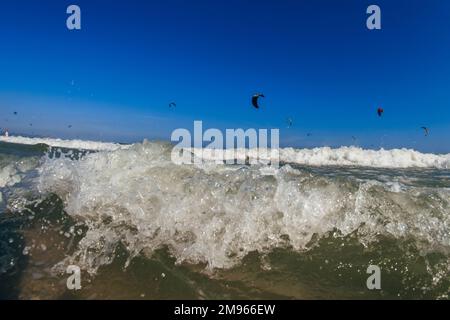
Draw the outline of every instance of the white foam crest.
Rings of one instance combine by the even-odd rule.
[[[411,167],[424,168],[430,167],[431,168],[446,169],[450,168],[450,154],[442,155],[421,153],[417,151],[409,149],[375,150],[367,150],[356,147],[343,147],[335,149],[327,147],[322,148],[306,149],[298,149],[287,148],[281,150],[281,159],[282,161],[314,166],[327,165],[352,166],[379,167],[380,168],[407,168]]]
[[[171,146],[154,143],[134,144],[130,149],[90,154],[78,161],[62,158],[47,159],[40,169],[38,188],[42,193],[55,192],[65,201],[67,214],[84,221],[90,229],[80,243],[77,253],[68,260],[79,263],[90,272],[95,272],[100,265],[110,263],[115,247],[121,241],[132,256],[141,253],[151,255],[156,249],[167,246],[178,262],[205,263],[211,268],[228,268],[233,266],[251,251],[266,252],[276,247],[290,245],[296,250],[304,250],[315,234],[320,236],[337,229],[344,235],[359,231],[362,242],[370,242],[379,234],[397,237],[412,237],[426,249],[437,248],[450,250],[449,190],[430,190],[391,191],[392,187],[382,183],[326,178],[284,166],[273,176],[264,176],[254,167],[207,166],[207,170],[192,165],[176,166],[170,160]]]
[[[417,151],[409,149],[375,150],[368,150],[357,147],[342,147],[338,148],[322,147],[321,148],[305,149],[283,148],[279,149],[279,160],[282,162],[313,166],[358,166],[382,168],[425,168],[450,169],[450,154],[442,155],[421,153]],[[210,149],[193,149],[193,153],[197,156],[206,160],[213,161],[222,159],[226,161],[235,159],[242,161],[259,159],[265,161],[273,159],[270,149],[249,149],[225,150],[223,153],[222,150],[214,151]]]
[[[273,160],[277,155],[278,150],[280,162],[314,166],[358,166],[382,168],[427,168],[450,169],[450,154],[442,154],[423,153],[410,149],[370,150],[357,147],[342,147],[338,148],[322,147],[309,149],[281,148],[273,152],[271,149],[248,149],[226,150],[217,150],[213,152],[209,149],[191,149],[196,156],[208,161],[215,161],[217,158],[225,160],[238,160],[242,161],[259,159],[264,161]],[[123,145],[115,143],[79,140],[67,140],[48,138],[32,138],[17,136],[12,136],[8,137],[0,136],[0,142],[5,142],[28,145],[45,144],[54,147],[83,150],[104,151],[112,151],[120,149],[128,149],[132,145]]]
[[[0,136],[0,142],[13,143],[17,144],[30,145],[44,144],[53,147],[82,150],[103,151],[111,151],[124,148],[128,148],[128,145],[121,145],[116,143],[100,142],[96,141],[76,140],[67,140],[51,138],[33,138],[18,136],[11,136],[7,137],[3,136]]]

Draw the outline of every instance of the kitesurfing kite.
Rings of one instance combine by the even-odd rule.
[[[171,108],[176,107],[176,103],[172,102],[169,104],[170,109]]]
[[[426,127],[421,127],[421,129],[423,129],[425,133],[425,136],[428,136],[429,132],[429,129]]]
[[[14,110],[13,114],[16,115],[19,113],[15,111]]]
[[[377,109],[377,113],[380,118],[384,112],[384,111],[381,107]]]
[[[253,94],[252,101],[252,105],[257,109],[259,109],[258,99],[261,97],[265,98],[265,96],[263,94],[259,93],[254,95]]]

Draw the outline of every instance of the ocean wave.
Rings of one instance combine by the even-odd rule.
[[[329,165],[352,166],[359,166],[385,168],[411,168],[409,167],[446,169],[450,168],[450,154],[443,155],[431,154],[425,154],[411,149],[373,150],[367,150],[356,147],[343,147],[336,149],[327,147],[322,148],[306,149],[298,150],[291,148],[281,149],[281,157],[282,161],[306,165]]]
[[[38,169],[37,188],[41,194],[56,194],[65,202],[65,212],[88,226],[88,231],[79,243],[76,253],[68,258],[68,263],[77,263],[93,274],[102,265],[111,263],[118,244],[124,245],[132,258],[140,254],[152,255],[158,248],[167,247],[178,263],[205,264],[209,270],[232,268],[251,252],[269,252],[275,248],[288,246],[297,251],[306,250],[313,239],[332,232],[345,236],[357,233],[359,242],[367,246],[381,235],[397,239],[412,239],[422,252],[438,251],[450,253],[449,210],[450,189],[423,187],[393,188],[392,184],[376,181],[327,177],[285,165],[272,176],[263,175],[258,166],[232,166],[207,164],[203,167],[190,165],[175,166],[170,159],[172,145],[146,142],[134,145],[128,149],[88,154],[80,160],[48,157]]]
[[[9,136],[11,137],[0,136],[0,142],[12,143],[16,144],[29,145],[33,145],[44,144],[51,147],[63,148],[72,149],[82,150],[99,151],[111,151],[123,148],[127,148],[129,146],[115,143],[101,142],[96,141],[76,140],[68,140],[49,138],[33,138],[18,136]]]
[[[380,168],[427,168],[446,169],[450,168],[450,154],[442,155],[421,153],[417,151],[409,149],[375,150],[369,150],[356,147],[342,147],[338,148],[320,147],[321,148],[307,149],[283,148],[279,149],[279,159],[281,162],[312,166],[356,166]],[[217,159],[217,155],[221,156],[225,160],[238,160],[243,161],[255,159],[270,160],[270,149],[245,149],[229,150],[215,155],[212,150],[204,149],[193,149],[193,153],[198,157],[212,161]]]
[[[380,168],[425,168],[446,169],[450,169],[450,154],[441,154],[423,153],[410,149],[372,150],[364,149],[357,147],[343,147],[337,148],[321,147],[311,149],[279,148],[279,161],[286,163],[313,166],[356,166]],[[32,138],[16,136],[10,137],[0,137],[0,142],[28,145],[44,144],[53,147],[82,150],[103,151],[112,151],[122,149],[127,149],[132,146],[114,143],[78,140],[67,140],[47,138]],[[239,160],[243,161],[255,159],[270,159],[264,155],[270,154],[270,150],[260,149],[238,149],[236,150],[225,150],[219,154],[224,154],[224,160]],[[216,160],[214,154],[209,149],[190,149],[196,156],[208,161]]]

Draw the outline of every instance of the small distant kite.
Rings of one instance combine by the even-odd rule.
[[[14,111],[13,114],[16,115],[19,113],[16,111]]]
[[[312,136],[312,133],[307,133],[308,138],[309,137]]]
[[[253,95],[252,100],[252,105],[257,109],[261,108],[260,107],[258,103],[258,101],[260,97],[265,98],[264,94],[260,93]]]
[[[290,128],[291,128],[293,124],[293,119],[291,118],[287,118],[286,121],[289,129]]]
[[[177,106],[176,103],[172,102],[169,104],[170,109],[171,108],[175,108]]]
[[[429,129],[428,128],[423,126],[423,127],[420,128],[423,129],[426,137],[427,136],[429,135]]]
[[[31,127],[34,125],[31,123],[28,125]]]
[[[380,118],[383,114],[384,112],[384,109],[380,107],[380,108],[377,109],[377,113]]]
[[[71,127],[72,129],[72,125],[68,125],[69,130]]]

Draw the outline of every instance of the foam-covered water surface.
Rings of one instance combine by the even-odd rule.
[[[72,149],[85,150],[89,150],[102,151],[109,150],[109,151],[123,148],[127,148],[127,145],[123,145],[114,143],[80,140],[67,140],[55,138],[34,138],[18,136],[11,136],[7,137],[3,136],[0,136],[0,142],[25,145],[46,145],[52,147],[56,147]]]
[[[133,298],[352,298],[359,297],[382,298],[419,298],[448,299],[450,280],[450,184],[449,155],[422,154],[411,150],[372,151],[354,148],[302,150],[284,149],[280,151],[282,166],[271,175],[264,174],[262,166],[216,164],[210,161],[202,165],[175,165],[171,160],[172,145],[156,142],[143,143],[71,157],[67,150],[59,154],[43,152],[40,157],[16,156],[3,165],[0,188],[6,208],[0,223],[10,226],[0,237],[1,245],[8,249],[2,260],[4,275],[20,268],[22,275],[18,295],[23,298],[35,295],[41,289],[54,298],[70,294],[58,286],[68,265],[79,265],[89,280],[86,291],[77,293],[79,297],[92,298],[124,297]],[[383,290],[376,292],[366,290],[367,266],[377,264],[383,271]],[[18,169],[17,163],[25,159],[39,159]],[[113,294],[107,281],[114,278],[117,292]],[[18,183],[13,179],[18,173],[22,176]]]

